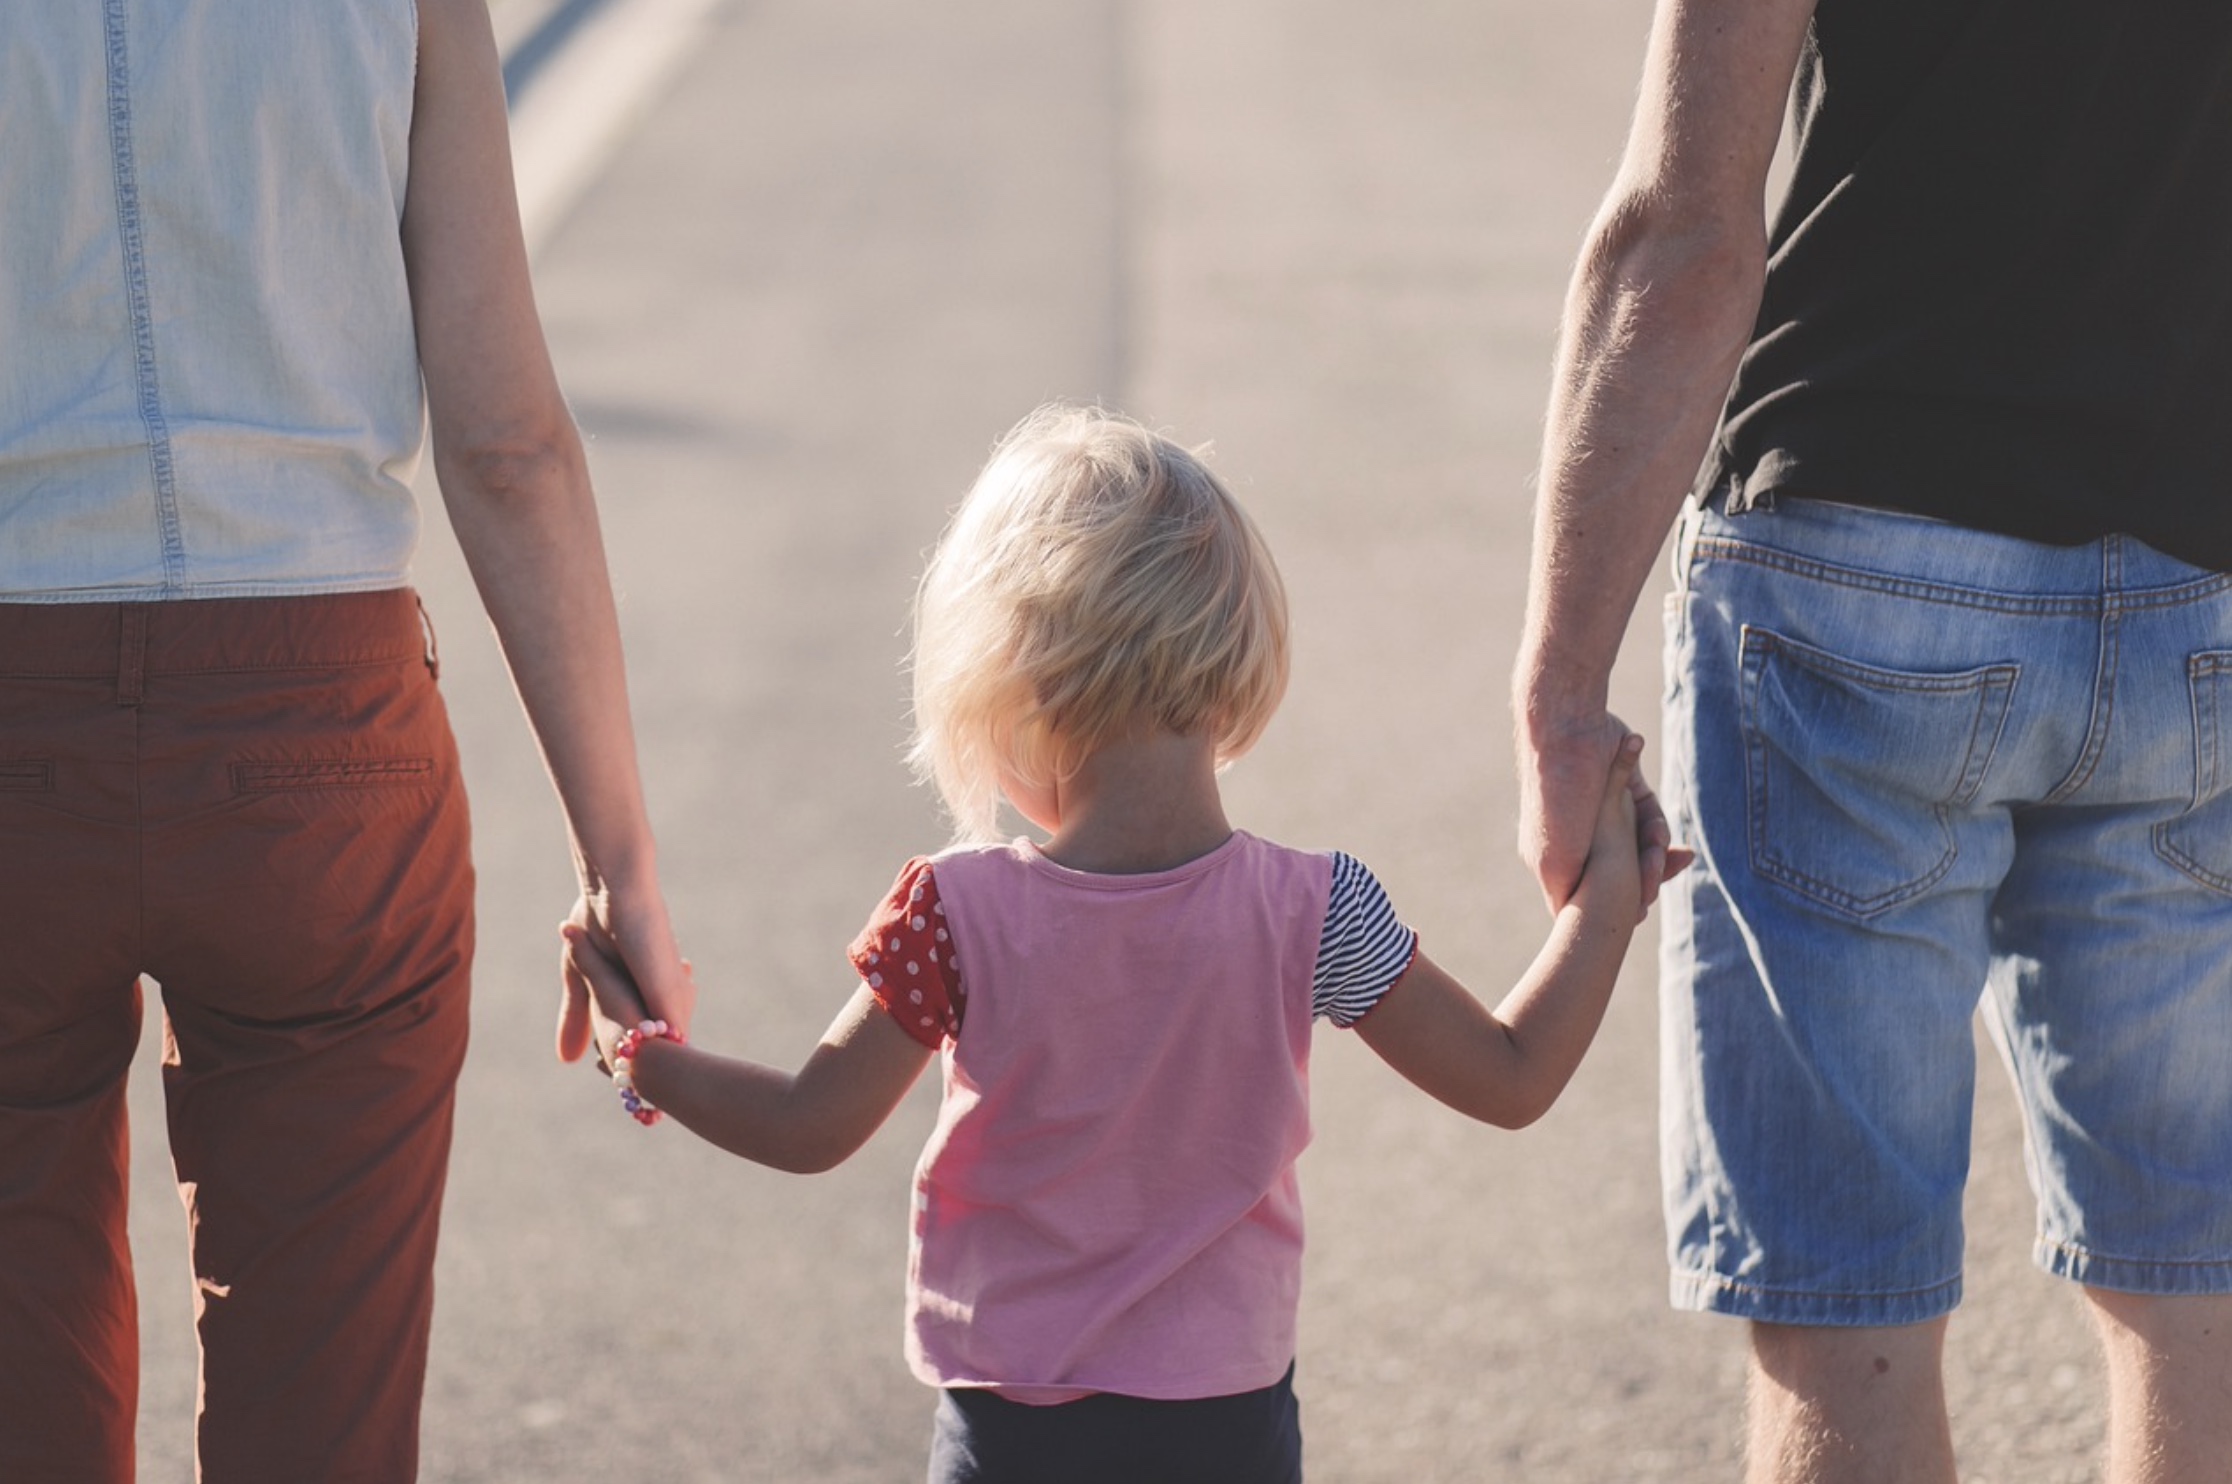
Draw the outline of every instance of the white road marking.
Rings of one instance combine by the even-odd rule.
[[[610,0],[580,21],[564,46],[541,66],[511,103],[511,131],[515,182],[528,249],[534,253],[588,188],[661,86],[678,70],[724,0]]]

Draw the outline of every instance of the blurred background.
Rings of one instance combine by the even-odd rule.
[[[1256,513],[1285,567],[1298,627],[1291,696],[1260,749],[1227,776],[1234,821],[1293,845],[1346,848],[1371,863],[1436,956],[1492,1001],[1531,959],[1545,918],[1515,851],[1505,686],[1522,605],[1532,468],[1557,315],[1571,256],[1619,152],[1642,54],[1649,0],[944,0],[496,0],[542,311],[599,480],[665,877],[702,986],[698,1041],[794,1065],[849,990],[843,948],[903,860],[943,842],[933,803],[903,772],[905,611],[919,561],[998,433],[1044,398],[1099,400],[1198,443]],[[779,1176],[622,1117],[600,1077],[553,1062],[556,928],[574,893],[558,815],[431,488],[419,582],[441,627],[444,677],[474,800],[482,921],[474,1029],[447,1211],[421,1477],[431,1481],[900,1481],[921,1477],[933,1401],[899,1359],[907,1179],[934,1109],[933,1077],[851,1164],[813,1180]],[[1316,1144],[1303,1167],[1312,1230],[1297,1382],[1314,1481],[1721,1481],[1736,1476],[1744,1362],[1740,1325],[1668,1311],[1656,1200],[1654,940],[1644,932],[1599,1045],[1554,1113],[1517,1136],[1469,1124],[1412,1091],[1346,1035],[1319,1031]],[[1950,1370],[1957,1442],[1971,1484],[2057,1484],[2096,1476],[2098,1376],[2075,1297],[2029,1269],[2030,1204],[2004,1078],[1985,1076],[1979,1112],[1968,1303],[1953,1325]],[[182,1219],[162,1146],[154,1016],[135,1081],[135,1226],[146,1341],[141,1478],[191,1478],[192,1327]],[[1658,602],[1641,604],[1614,704],[1655,735]]]

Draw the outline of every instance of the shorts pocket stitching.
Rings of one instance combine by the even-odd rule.
[[[2029,616],[2083,616],[2098,613],[2099,600],[2088,595],[2027,594],[1961,587],[1921,578],[1873,572],[1723,536],[1705,536],[1697,544],[1697,551],[1707,557],[1762,567],[1830,585],[1948,607]]]
[[[2156,825],[2150,834],[2158,857],[2204,886],[2232,896],[2232,870],[2223,859],[2207,863],[2180,841],[2182,836],[2211,832],[2201,828],[2203,812],[2221,825],[2224,811],[2232,807],[2226,796],[2223,707],[2224,675],[2232,666],[2232,652],[2211,651],[2192,654],[2187,663],[2195,758],[2192,801],[2180,816]]]
[[[2003,662],[1947,674],[1893,671],[1847,659],[1748,625],[1742,632],[1743,726],[1747,780],[1748,841],[1752,867],[1759,875],[1850,918],[1869,919],[1915,898],[1941,881],[1959,860],[1959,840],[1951,822],[1954,810],[1972,803],[1980,793],[2004,730],[2021,667]],[[1870,694],[1971,703],[1955,712],[1932,706],[1933,740],[1941,736],[1958,761],[1940,792],[1926,802],[1930,840],[1893,841],[1898,857],[1877,837],[1879,879],[1860,887],[1831,880],[1778,846],[1778,830],[1797,819],[1803,837],[1805,771],[1777,762],[1778,751],[1789,753],[1765,725],[1763,698],[1778,660],[1793,679],[1839,699]],[[1836,804],[1817,781],[1810,788],[1825,804]]]
[[[433,759],[424,757],[304,760],[277,762],[234,762],[229,770],[236,795],[306,790],[355,789],[403,786],[430,780],[435,768]]]

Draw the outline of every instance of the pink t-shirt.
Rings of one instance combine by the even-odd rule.
[[[958,850],[911,865],[850,956],[891,1014],[926,1043],[944,1043],[941,1117],[918,1166],[908,1283],[907,1358],[918,1377],[937,1386],[988,1386],[1020,1401],[1055,1402],[1098,1391],[1164,1399],[1227,1395],[1275,1384],[1293,1358],[1303,1232],[1295,1163],[1310,1137],[1306,1072],[1314,987],[1336,857],[1287,849],[1238,831],[1214,852],[1167,872],[1117,877],[1059,867],[1027,843]],[[1400,948],[1378,988],[1398,977],[1415,941],[1387,916]]]

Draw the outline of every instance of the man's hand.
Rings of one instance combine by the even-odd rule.
[[[1521,717],[1517,745],[1520,792],[1519,848],[1523,859],[1535,873],[1551,911],[1560,909],[1572,895],[1587,859],[1602,810],[1605,778],[1630,730],[1617,716],[1600,709],[1552,723]],[[1674,849],[1664,810],[1638,770],[1628,785],[1634,801],[1641,893],[1640,910],[1647,913],[1664,881],[1691,863],[1691,851]]]

